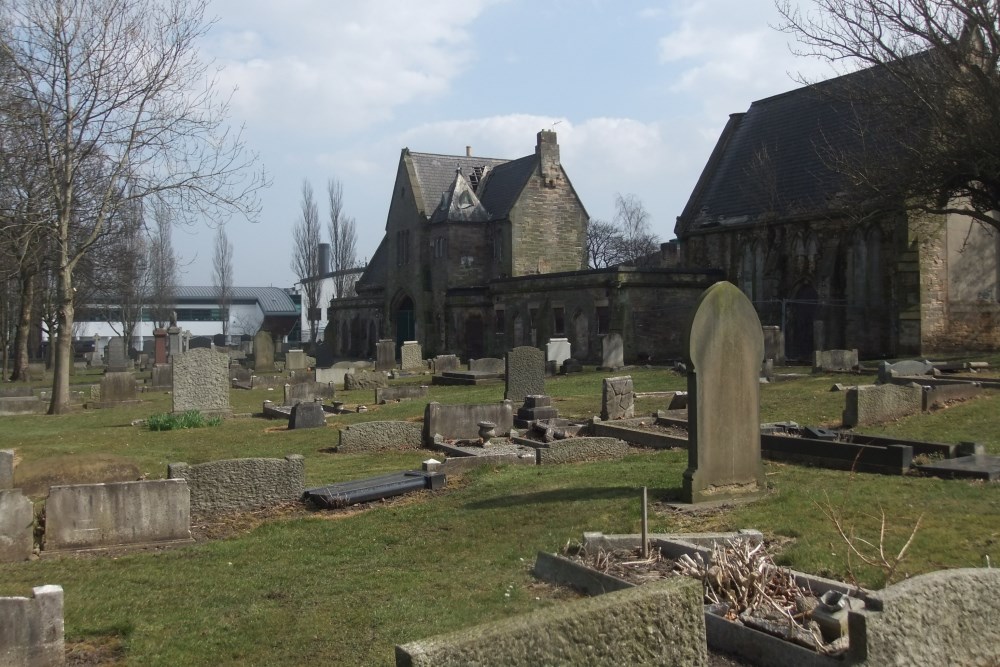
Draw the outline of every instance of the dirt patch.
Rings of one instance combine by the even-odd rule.
[[[126,665],[126,655],[121,636],[116,634],[91,636],[65,641],[65,664],[72,667],[82,667],[94,665],[109,666]]]
[[[110,455],[92,454],[71,454],[23,463],[15,468],[15,487],[21,488],[28,497],[43,497],[47,495],[50,486],[134,481],[143,477],[139,468],[134,462],[127,459]]]

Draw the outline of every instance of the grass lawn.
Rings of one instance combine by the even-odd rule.
[[[622,461],[547,467],[514,466],[480,469],[450,480],[447,489],[376,505],[365,511],[298,513],[222,539],[171,550],[132,553],[116,557],[54,558],[0,566],[0,595],[26,595],[32,586],[55,582],[66,589],[66,638],[79,649],[134,665],[279,664],[392,665],[394,645],[556,603],[567,593],[536,583],[529,573],[537,550],[554,551],[588,531],[638,532],[641,486],[648,486],[653,502],[679,490],[687,453],[637,451]],[[881,507],[889,519],[888,545],[900,547],[919,515],[924,519],[900,573],[911,575],[946,567],[976,567],[1000,560],[1000,485],[849,473],[768,462],[769,495],[757,503],[713,514],[689,516],[655,506],[649,521],[654,532],[757,528],[772,538],[782,565],[881,587],[881,572],[849,566],[844,545],[818,504],[830,504],[862,535],[877,537],[876,515]],[[286,432],[282,423],[247,417],[230,418],[218,427],[154,433],[130,422],[171,408],[167,394],[150,394],[140,406],[59,416],[6,417],[0,420],[0,443],[17,451],[17,482],[26,486],[46,480],[75,481],[109,470],[163,477],[168,462],[303,453],[308,484],[328,483],[418,466],[431,452],[342,455],[329,452],[342,425],[373,419],[420,419],[423,402],[373,406],[373,392],[340,392],[347,405],[366,403],[369,413],[331,418],[328,428]],[[948,442],[975,439],[1000,454],[1000,393],[991,392],[981,398],[866,431]],[[762,386],[762,419],[837,424],[845,395],[828,391],[833,383],[870,380],[822,375]],[[546,381],[562,415],[585,417],[599,413],[602,374],[591,372]],[[479,387],[431,387],[431,400],[456,403],[499,401],[503,385]],[[685,379],[662,369],[629,370],[640,393],[683,388]],[[235,413],[259,412],[261,402],[275,392],[232,390]],[[662,406],[655,398],[643,398],[637,408],[646,414]]]

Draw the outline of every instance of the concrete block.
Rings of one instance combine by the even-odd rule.
[[[185,480],[189,489],[191,514],[198,515],[258,509],[299,499],[304,488],[304,458],[296,453],[282,458],[249,458],[214,461],[198,464],[175,463],[168,465],[168,478]]]
[[[904,386],[891,384],[861,386],[848,389],[845,398],[846,403],[842,418],[845,427],[885,422],[920,412],[924,403],[923,391],[919,385]]]
[[[422,445],[422,427],[419,423],[396,421],[376,421],[354,424],[340,430],[337,452],[346,453],[419,449]]]
[[[34,516],[32,502],[23,495],[20,489],[0,490],[0,562],[15,562],[30,559],[33,549],[33,538]]]
[[[33,588],[32,597],[0,597],[0,666],[47,667],[65,664],[64,633],[63,588],[57,585],[47,585]]]

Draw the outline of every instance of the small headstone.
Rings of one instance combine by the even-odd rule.
[[[620,333],[613,332],[605,335],[602,339],[602,360],[601,369],[613,371],[624,367],[623,344],[623,340]]]
[[[768,358],[763,361],[761,369],[761,373],[760,377],[769,380],[773,379],[774,373],[774,361],[772,358]]]
[[[14,482],[14,450],[0,450],[0,490],[4,490],[13,488]]]
[[[167,390],[171,388],[172,380],[172,368],[170,364],[166,364],[156,366],[152,369],[151,374],[150,386],[155,389]]]
[[[554,373],[558,373],[561,369],[563,362],[571,357],[571,344],[567,338],[551,338],[546,347],[546,362],[554,365]]]
[[[522,345],[507,352],[505,369],[506,381],[504,399],[514,401],[523,401],[528,395],[544,395],[545,361],[542,351],[536,348]]]
[[[606,378],[603,381],[601,419],[606,420],[626,419],[634,417],[634,404],[635,396],[631,376],[624,376],[620,377]]]
[[[94,347],[92,359],[92,365],[99,366],[103,360],[104,354],[104,348],[106,343],[101,336],[95,334],[94,339]]]
[[[111,338],[108,344],[108,353],[107,370],[110,372],[123,372],[128,370],[128,359],[125,348],[125,341],[123,337],[116,336]]]
[[[290,406],[305,402],[312,402],[318,400],[330,399],[334,398],[335,392],[333,384],[322,384],[309,380],[307,381],[284,385],[284,406]]]
[[[211,337],[207,336],[194,336],[189,339],[188,344],[188,349],[211,349],[213,346],[213,341]]]
[[[391,339],[382,339],[377,342],[376,349],[376,370],[383,371],[388,371],[396,368],[396,352],[395,341]]]
[[[286,353],[285,364],[285,371],[292,371],[303,370],[307,368],[307,356],[303,350],[290,350]]]
[[[688,376],[689,418],[689,464],[683,478],[683,501],[693,503],[754,496],[764,490],[764,477],[761,461],[759,383],[760,364],[764,354],[763,335],[758,316],[750,300],[733,284],[721,280],[702,294],[688,329],[686,343]]]
[[[15,562],[27,560],[31,557],[33,549],[33,527],[34,515],[32,502],[22,494],[21,489],[0,489],[0,550],[0,562]],[[53,662],[20,662],[16,660],[9,662],[5,660],[2,664],[20,665],[51,664],[62,664]],[[9,647],[4,644],[5,658],[10,655],[5,652]]]
[[[563,374],[578,373],[583,371],[583,367],[580,361],[571,357],[564,361],[561,371]]]
[[[319,428],[325,426],[325,413],[321,403],[317,402],[299,402],[292,409],[288,424],[289,429]]]
[[[171,365],[172,371],[172,392],[173,412],[178,413],[195,410],[212,415],[228,415],[231,411],[229,398],[230,394],[229,361],[228,354],[205,348],[191,350],[174,358]]]
[[[168,337],[168,346],[169,360],[173,360],[177,356],[183,353],[183,346],[182,333],[180,328],[176,326],[172,326],[167,329]]]
[[[458,371],[460,367],[460,360],[456,355],[452,354],[446,355],[439,355],[434,358],[433,363],[433,372],[436,374],[440,374],[446,372]]]
[[[425,370],[426,366],[423,360],[421,345],[416,341],[405,341],[402,346],[400,355],[401,357],[401,369],[405,371]]]
[[[108,371],[101,377],[100,385],[101,405],[108,407],[127,402],[135,401],[137,397],[136,381],[134,375],[130,372],[112,372]]]
[[[275,370],[274,358],[275,352],[274,342],[270,331],[260,330],[254,337],[253,343],[254,357],[254,370],[257,372],[269,372]]]

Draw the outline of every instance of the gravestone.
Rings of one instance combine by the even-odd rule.
[[[784,364],[785,359],[784,350],[784,335],[780,326],[772,325],[762,327],[762,332],[764,337],[765,359],[772,359],[779,365]]]
[[[902,376],[935,375],[935,367],[929,361],[913,360],[903,360],[892,364],[884,361],[879,364],[878,375],[878,382],[881,384],[889,383],[895,377]]]
[[[274,358],[275,349],[272,336],[270,332],[265,330],[261,330],[254,336],[253,345],[255,358],[254,367],[255,372],[271,371],[275,371]]]
[[[373,371],[361,369],[345,375],[344,380],[345,390],[349,391],[363,389],[370,389],[383,388],[388,386],[388,378],[386,373],[382,371]]]
[[[34,515],[32,502],[18,489],[0,489],[0,563],[24,561],[31,558],[33,550],[33,529]],[[28,663],[6,662],[0,657],[0,664],[47,664],[45,663]],[[0,640],[5,636],[4,628],[0,627]],[[7,649],[3,642],[0,642],[0,650]]]
[[[620,377],[606,378],[603,381],[601,419],[606,420],[626,419],[634,417],[634,407],[635,395],[631,376],[624,376]]]
[[[402,346],[400,355],[401,357],[401,370],[408,371],[422,370],[427,368],[422,356],[422,346],[416,341],[405,341]]]
[[[434,358],[433,365],[433,373],[438,374],[459,370],[460,366],[460,360],[455,354],[448,354],[446,355],[439,355]]]
[[[291,384],[284,384],[284,400],[283,405],[288,406],[292,406],[304,402],[312,402],[318,400],[331,399],[335,397],[335,391],[333,383],[322,384],[309,379],[305,381]]]
[[[307,401],[295,404],[291,411],[288,424],[289,430],[311,428],[319,428],[325,426],[325,413],[323,409],[322,404],[318,402]]]
[[[151,373],[150,386],[154,389],[170,389],[172,382],[172,371],[170,363],[161,365],[154,366]]]
[[[211,337],[207,336],[194,336],[188,340],[188,349],[209,349],[213,348],[213,341]]]
[[[14,485],[14,450],[0,450],[0,490],[12,489]]]
[[[306,354],[303,350],[300,349],[296,350],[290,350],[286,353],[285,368],[286,371],[290,371],[303,370],[307,368]]]
[[[229,362],[228,354],[205,348],[195,348],[174,358],[172,364],[172,397],[174,413],[182,413],[191,410],[196,410],[208,415],[227,415],[231,412],[229,396],[230,391]]]
[[[100,335],[94,334],[94,348],[92,358],[92,366],[99,366],[103,365],[105,342]]]
[[[605,335],[602,339],[602,359],[601,370],[605,370],[614,371],[624,367],[623,340],[621,333],[613,332]]]
[[[554,373],[558,373],[565,361],[571,357],[571,344],[567,338],[551,338],[547,344],[546,349],[546,361]]]
[[[116,336],[110,339],[108,345],[108,351],[107,370],[110,372],[123,372],[128,370],[128,358],[126,354],[124,337]]]
[[[395,341],[391,339],[382,339],[377,342],[376,357],[376,370],[383,371],[388,371],[396,368],[395,345]]]
[[[137,400],[137,390],[135,376],[130,372],[114,372],[108,371],[102,377],[100,383],[101,407],[111,407],[128,402],[133,402]]]
[[[688,372],[689,465],[683,476],[683,501],[689,503],[752,497],[764,490],[760,435],[759,370],[764,351],[762,328],[751,301],[733,284],[721,280],[702,294],[688,329],[685,347]]]
[[[182,333],[180,328],[176,326],[172,326],[167,329],[168,339],[168,348],[169,360],[171,360],[183,353],[183,348]]]
[[[506,354],[505,375],[505,399],[513,401],[523,401],[528,395],[544,395],[545,361],[543,352],[536,348],[528,346],[521,346],[511,350]]]
[[[858,368],[859,364],[858,349],[846,350],[835,349],[831,350],[815,350],[814,355],[813,372],[839,371],[849,371]]]
[[[339,362],[328,368],[314,368],[314,380],[319,383],[331,384],[338,388],[344,388],[345,375],[354,373],[355,369],[350,364],[350,362]]]

